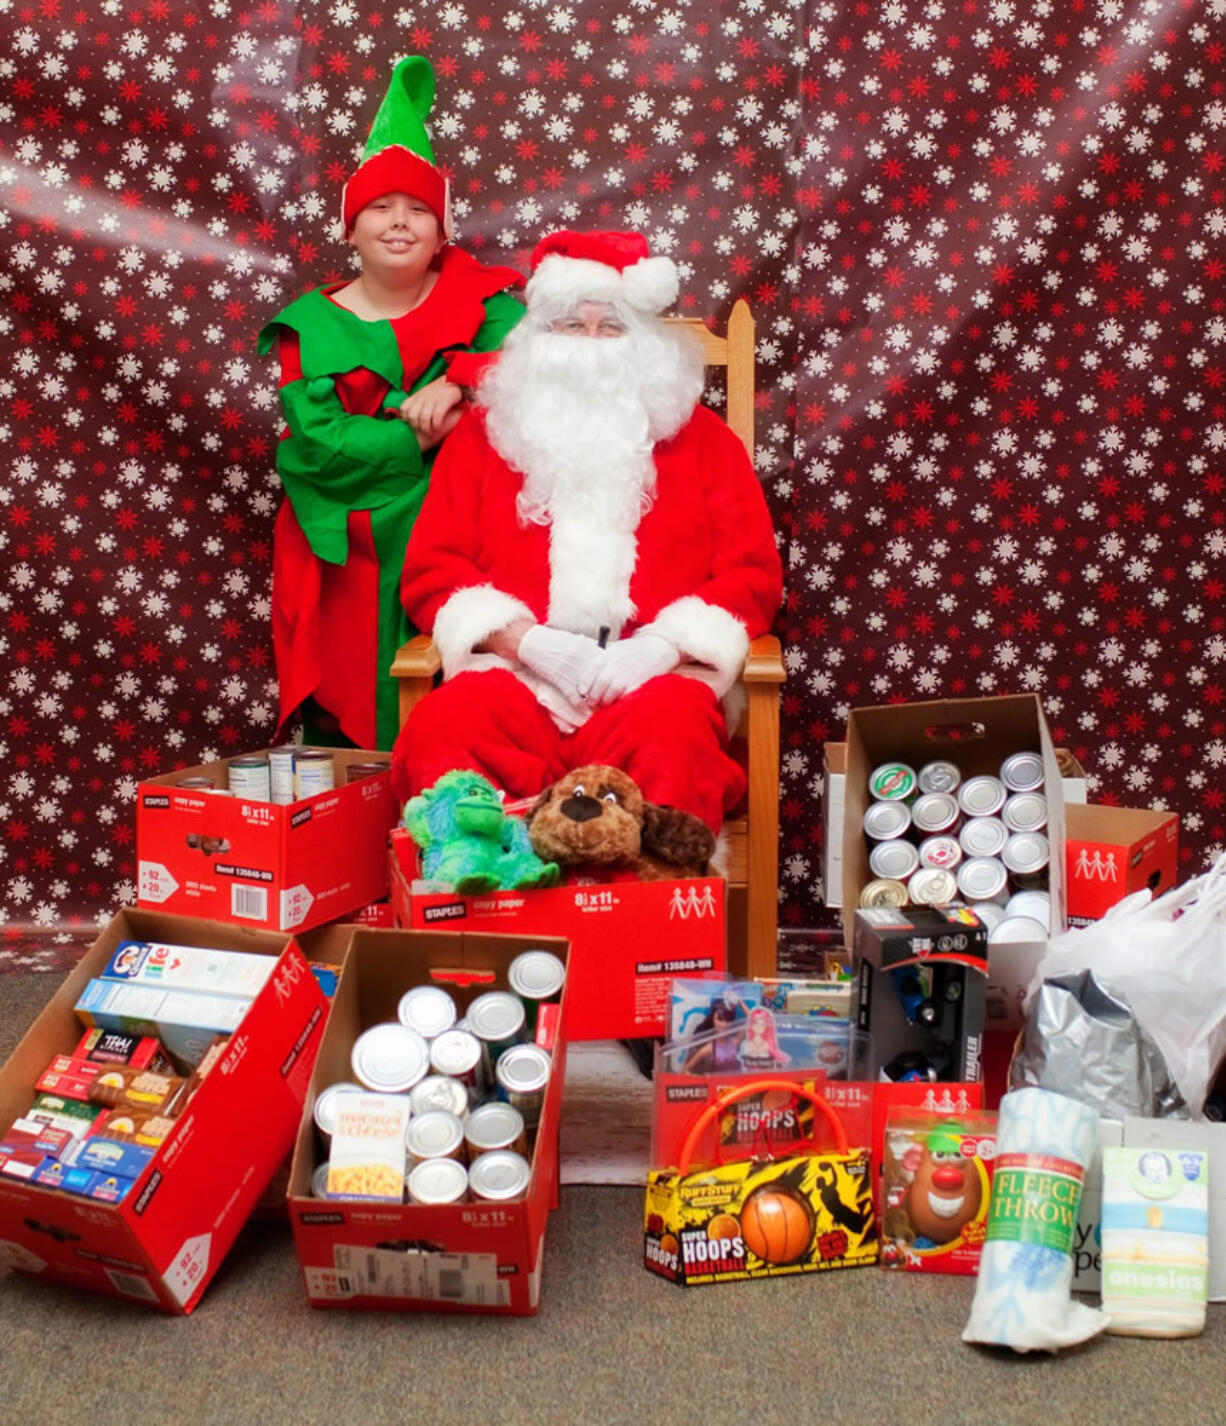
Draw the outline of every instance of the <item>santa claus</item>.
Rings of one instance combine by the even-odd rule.
[[[636,234],[556,232],[533,254],[526,315],[477,392],[477,405],[444,446],[408,547],[401,593],[410,620],[433,635],[442,659],[444,683],[416,706],[395,746],[392,773],[397,794],[406,799],[455,766],[479,770],[513,797],[530,796],[579,765],[606,762],[627,771],[649,800],[693,812],[715,830],[744,793],[744,773],[729,754],[723,700],[738,677],[751,638],[768,630],[781,596],[781,565],[765,501],[743,446],[717,414],[698,404],[703,385],[702,354],[685,330],[662,322],[659,315],[677,297],[677,269]]]

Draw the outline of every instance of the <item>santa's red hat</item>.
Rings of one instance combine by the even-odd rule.
[[[559,230],[542,239],[531,256],[532,275],[525,294],[530,308],[542,303],[562,310],[584,300],[621,303],[640,311],[659,314],[676,300],[679,284],[676,266],[667,256],[651,256],[645,237],[634,231],[585,231]]]

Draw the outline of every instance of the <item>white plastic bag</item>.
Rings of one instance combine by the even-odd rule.
[[[1157,1044],[1192,1113],[1199,1118],[1211,1078],[1226,1053],[1226,858],[1224,854],[1210,871],[1151,901],[1149,892],[1136,892],[1112,908],[1103,919],[1084,928],[1072,929],[1052,939],[1028,989],[1028,1006],[1043,979],[1091,968],[1100,982],[1128,1002],[1138,1022]]]

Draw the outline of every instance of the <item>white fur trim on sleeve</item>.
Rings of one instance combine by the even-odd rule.
[[[749,637],[744,624],[727,610],[695,596],[686,596],[662,608],[651,623],[636,632],[658,634],[670,640],[680,649],[684,658],[708,665],[714,669],[716,676],[712,683],[721,699],[739,677],[749,648]]]
[[[448,679],[463,671],[478,659],[473,650],[489,636],[517,619],[526,618],[535,623],[537,618],[526,604],[488,584],[462,588],[453,593],[441,607],[436,615],[432,633],[442,661],[444,678]]]

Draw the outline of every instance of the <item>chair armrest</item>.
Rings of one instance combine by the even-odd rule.
[[[751,642],[743,670],[742,679],[746,684],[783,684],[786,674],[782,659],[779,639],[773,635],[762,635]]]
[[[431,679],[441,668],[441,657],[437,647],[429,635],[419,634],[408,641],[398,649],[389,670],[391,676],[398,678],[421,679]]]

